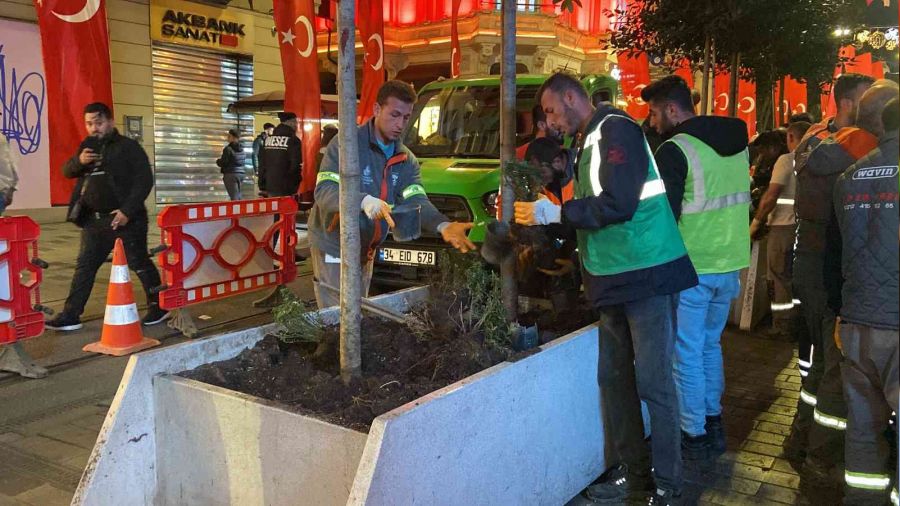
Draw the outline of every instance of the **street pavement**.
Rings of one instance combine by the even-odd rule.
[[[13,505],[52,506],[69,504],[129,357],[111,357],[82,352],[80,347],[99,338],[110,267],[108,262],[101,270],[85,314],[85,327],[81,331],[63,334],[52,331],[24,342],[26,350],[42,365],[51,369],[46,379],[31,380],[0,372],[0,506]],[[783,457],[780,446],[788,432],[801,386],[792,344],[764,339],[759,335],[727,329],[723,342],[727,388],[723,401],[729,451],[707,467],[687,466],[685,504],[809,504],[798,492],[799,478]],[[78,248],[79,230],[68,224],[43,225],[40,256],[51,264],[45,275],[41,291],[43,303],[59,311],[68,290]],[[251,301],[261,296],[258,292],[191,307],[201,338],[240,328],[246,328],[272,321],[270,312],[252,307]],[[299,265],[300,276],[289,287],[304,300],[313,300],[310,270],[306,262]],[[145,335],[162,340],[162,347],[186,340],[163,324],[146,329]],[[151,228],[150,248],[158,244],[158,231]],[[134,288],[140,306],[144,299],[137,280]],[[829,504],[829,498],[817,498],[813,504]],[[588,504],[576,496],[569,504]]]

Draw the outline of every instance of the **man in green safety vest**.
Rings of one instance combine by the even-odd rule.
[[[724,377],[720,338],[729,314],[731,301],[740,294],[739,271],[749,265],[750,249],[749,223],[750,185],[747,127],[743,120],[727,117],[697,116],[694,111],[690,89],[681,77],[672,75],[658,80],[642,90],[642,99],[650,105],[650,125],[666,139],[656,151],[656,160],[666,185],[668,198],[692,262],[699,276],[699,285],[679,293],[674,373],[681,411],[682,455],[687,460],[704,460],[725,450],[725,439],[721,416],[721,399],[724,389]]]
[[[672,504],[680,494],[682,483],[678,406],[672,371],[672,356],[675,338],[676,297],[679,292],[697,284],[697,279],[666,198],[666,191],[640,126],[624,112],[604,104],[595,109],[583,85],[568,73],[558,72],[548,79],[537,94],[550,126],[570,136],[580,136],[576,167],[575,198],[560,206],[547,199],[515,203],[515,221],[526,226],[556,223],[575,229],[587,296],[599,314],[600,335],[598,373],[601,410],[614,465],[582,493],[591,501],[617,503],[638,499],[652,499],[655,504]],[[652,477],[649,453],[644,442],[640,399],[648,404],[652,434]]]

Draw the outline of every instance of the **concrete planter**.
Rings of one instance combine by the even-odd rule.
[[[259,340],[274,327],[268,326],[139,354],[132,358],[72,504],[313,504],[422,505],[451,504],[563,504],[605,469],[597,383],[597,329],[591,326],[558,339],[520,361],[502,363],[377,417],[367,435],[285,410],[275,403],[169,374],[233,357]],[[422,288],[379,297],[380,302],[401,311],[427,294]],[[326,321],[337,317],[334,307],[322,312]]]

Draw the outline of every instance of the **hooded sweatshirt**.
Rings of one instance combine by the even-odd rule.
[[[837,179],[851,165],[878,146],[878,138],[869,132],[855,127],[848,127],[840,130],[823,141],[811,151],[805,165],[799,169],[795,202],[798,221],[796,251],[820,257],[824,264],[822,276],[827,294],[829,307],[837,313],[841,309],[841,238],[832,203],[832,197]]]
[[[696,116],[683,122],[670,132],[669,137],[682,133],[695,137],[715,150],[717,154],[724,157],[736,155],[745,150],[748,144],[747,124],[742,120],[735,118],[711,116]],[[688,162],[682,151],[672,143],[663,143],[655,153],[655,158],[666,188],[666,193],[676,221],[680,220],[685,186],[688,170]]]

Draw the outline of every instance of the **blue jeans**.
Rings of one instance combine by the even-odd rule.
[[[699,274],[699,285],[679,293],[677,312],[677,337],[675,347],[674,376],[679,398],[681,429],[690,436],[704,435],[706,416],[721,415],[721,399],[724,389],[724,377],[720,338],[728,317],[732,300],[738,296],[740,291],[739,271],[720,274]]]
[[[644,429],[640,401],[646,401],[650,417],[652,464],[657,487],[680,493],[682,484],[682,464],[678,423],[678,403],[671,369],[675,334],[675,307],[677,295],[660,295],[616,305],[598,307],[600,335],[598,373],[602,417],[608,443],[612,448],[607,448],[610,462],[626,464],[639,474],[648,473],[651,467],[651,457],[644,442]]]

